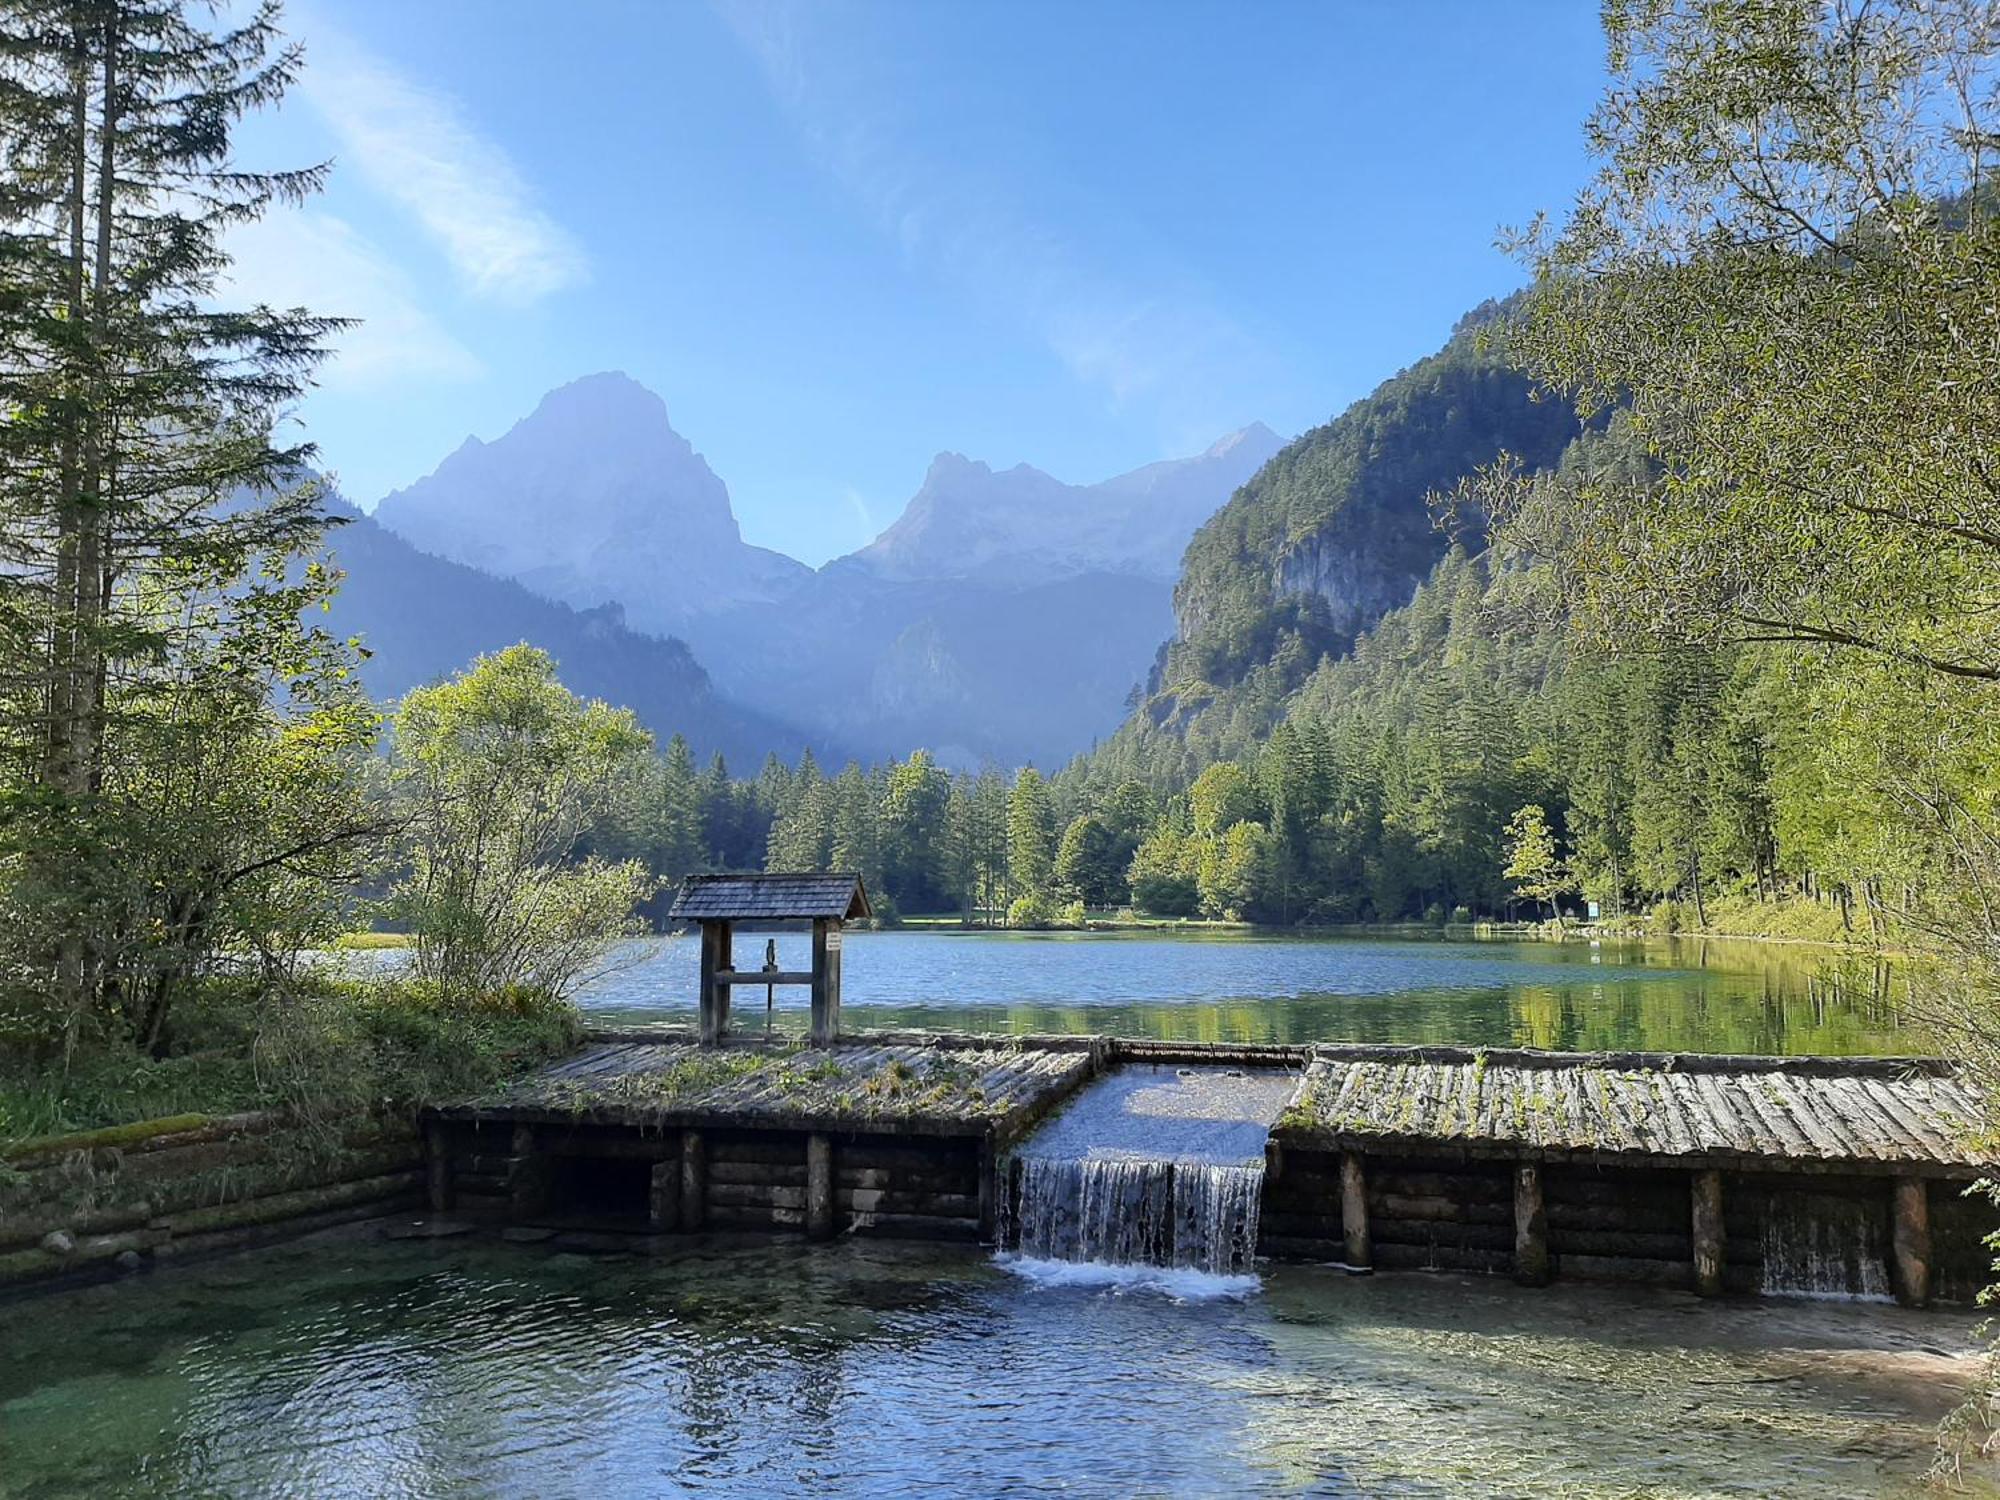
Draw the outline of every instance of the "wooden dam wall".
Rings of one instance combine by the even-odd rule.
[[[1987,1236],[2000,1216],[1972,1187],[1989,1165],[1968,1143],[1981,1101],[1937,1061],[1743,1058],[1653,1054],[1554,1054],[1427,1047],[1213,1047],[1072,1037],[1014,1038],[879,1033],[813,1052],[698,1047],[683,1037],[646,1033],[617,1036],[498,1097],[436,1114],[431,1125],[433,1207],[663,1232],[714,1229],[995,1240],[1006,1217],[994,1183],[1007,1149],[1094,1078],[1125,1062],[1285,1068],[1298,1083],[1271,1135],[1258,1245],[1265,1256],[1380,1268],[1639,1281],[1716,1293],[1802,1290],[1969,1302],[1992,1275]]]

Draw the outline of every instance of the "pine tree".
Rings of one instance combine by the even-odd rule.
[[[6,869],[6,941],[77,1019],[106,1001],[156,1037],[165,1001],[155,977],[183,971],[212,936],[223,893],[236,878],[187,847],[179,863],[150,854],[200,834],[179,813],[171,833],[159,821],[168,805],[244,815],[184,786],[171,804],[156,793],[214,740],[246,747],[315,712],[334,712],[346,745],[373,735],[344,704],[335,645],[296,622],[332,585],[324,569],[303,563],[327,525],[314,487],[299,482],[312,449],[273,443],[275,418],[302,393],[338,321],[298,311],[217,308],[225,230],[318,190],[325,170],[245,171],[231,156],[231,131],[246,113],[276,103],[298,72],[301,54],[280,41],[275,4],[259,5],[241,25],[202,29],[178,0],[23,0],[0,11],[0,498],[0,622],[13,645],[0,672],[0,869]],[[238,826],[224,831],[239,851],[212,859],[305,862],[310,850],[366,836],[361,821],[341,815],[271,836],[275,846],[249,856]]]
[[[1020,771],[1008,802],[1007,827],[1007,877],[1014,895],[1046,895],[1052,883],[1055,846],[1053,816],[1045,781],[1033,767]]]

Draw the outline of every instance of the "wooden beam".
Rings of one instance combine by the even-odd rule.
[[[805,1201],[806,1228],[809,1239],[825,1241],[834,1236],[834,1178],[832,1141],[827,1134],[815,1132],[807,1137],[807,1181]]]
[[[1924,1178],[1898,1177],[1895,1182],[1893,1201],[1893,1280],[1898,1301],[1908,1306],[1922,1307],[1930,1301],[1932,1249],[1928,1207],[1928,1189]]]
[[[706,1189],[706,1162],[704,1141],[700,1131],[688,1130],[683,1132],[680,1163],[681,1181],[680,1206],[680,1227],[687,1231],[699,1231],[704,1226]]]
[[[1725,1255],[1725,1229],[1721,1173],[1715,1169],[1695,1172],[1691,1179],[1691,1223],[1695,1289],[1700,1296],[1719,1296],[1724,1290]]]
[[[814,983],[814,975],[809,971],[730,970],[718,970],[712,977],[712,982],[719,985],[730,986],[740,985],[751,986],[768,984],[786,986],[806,986]]]
[[[1373,1252],[1367,1199],[1364,1160],[1359,1152],[1344,1152],[1341,1158],[1341,1211],[1345,1265],[1351,1271],[1373,1271]]]
[[[1518,1165],[1514,1173],[1514,1277],[1521,1285],[1544,1286],[1551,1278],[1551,1260],[1548,1247],[1546,1210],[1539,1165],[1530,1163]]]

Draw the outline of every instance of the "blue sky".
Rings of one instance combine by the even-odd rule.
[[[1316,424],[1440,342],[1460,312],[1522,279],[1494,242],[1496,229],[1566,205],[1587,172],[1580,127],[1603,79],[1595,4],[1060,3],[1056,0],[698,4],[691,0],[291,0],[286,24],[307,46],[307,76],[283,108],[244,127],[243,157],[264,165],[334,157],[331,188],[303,210],[284,210],[238,239],[238,293],[363,317],[299,416],[349,497],[365,505],[430,469],[469,433],[494,438],[551,387],[593,370],[624,369],[664,397],[676,425],[727,482],[748,539],[817,563],[863,543],[895,517],[940,449],[1086,482],[1189,451],[1256,419],[1289,435]]]

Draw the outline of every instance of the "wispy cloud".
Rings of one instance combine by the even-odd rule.
[[[375,387],[411,379],[464,380],[481,374],[481,362],[427,311],[403,270],[341,218],[310,210],[278,213],[231,230],[227,246],[233,261],[223,293],[227,301],[287,307],[306,306],[318,313],[361,320],[339,336],[321,380],[330,387]]]
[[[855,14],[797,0],[712,0],[765,76],[767,86],[819,165],[872,216],[910,264],[943,278],[1039,339],[1077,380],[1100,391],[1117,407],[1149,406],[1172,443],[1210,439],[1202,424],[1234,409],[1244,378],[1270,364],[1266,351],[1189,277],[1167,267],[1110,266],[994,182],[980,180],[964,164],[927,155],[918,132],[899,125],[892,112],[898,93],[893,81],[868,76],[868,59],[854,39],[865,28]]]
[[[354,170],[373,188],[407,209],[473,294],[511,305],[526,305],[586,278],[587,260],[575,237],[536,206],[532,192],[505,151],[475,128],[454,98],[411,81],[332,26],[316,19],[308,34],[308,63],[299,88],[337,135],[341,166]]]

